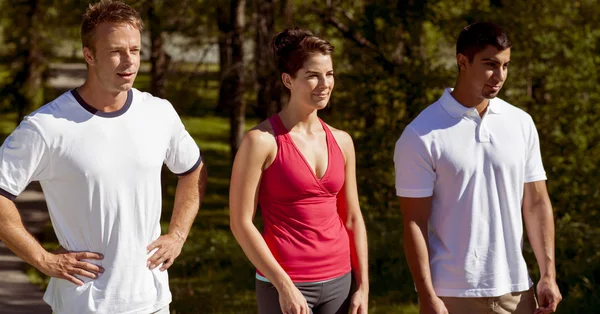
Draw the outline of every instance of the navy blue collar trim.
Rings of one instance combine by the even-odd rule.
[[[85,102],[76,89],[71,89],[71,93],[80,105],[87,111],[94,115],[107,118],[112,118],[120,116],[126,112],[130,107],[132,103],[133,97],[133,93],[132,89],[128,90],[127,94],[127,98],[125,103],[119,110],[111,112],[106,112],[100,111],[91,106]]]

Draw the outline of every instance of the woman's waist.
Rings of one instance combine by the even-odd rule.
[[[284,260],[289,261],[298,260],[298,261],[327,259],[329,257],[337,255],[345,255],[349,250],[349,240],[347,232],[343,228],[334,228],[321,231],[317,230],[301,232],[297,230],[287,230],[279,228],[266,228],[263,237],[267,245],[278,260]]]
[[[314,202],[307,200],[303,200],[291,202],[279,199],[279,200],[270,199],[268,200],[260,200],[259,203],[263,217],[266,223],[270,222],[289,221],[296,221],[315,226],[326,224],[339,218],[337,203],[337,199],[329,200],[321,200]]]
[[[277,210],[261,208],[264,225],[263,230],[265,234],[273,234],[280,237],[288,237],[303,238],[313,236],[337,237],[337,233],[346,233],[344,225],[336,209],[303,209],[299,210],[291,208],[281,209]]]
[[[301,194],[299,193],[274,193],[268,192],[259,194],[259,204],[263,207],[327,207],[337,207],[337,194],[321,193],[313,193],[309,191]]]
[[[290,244],[276,245],[269,245],[270,250],[277,261],[294,282],[299,281],[317,281],[335,277],[351,270],[351,263],[349,242],[341,240],[337,243],[322,243],[318,246],[305,246],[302,248]]]

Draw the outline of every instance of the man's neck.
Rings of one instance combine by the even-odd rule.
[[[476,93],[473,93],[473,91],[468,89],[468,87],[462,86],[457,82],[456,86],[451,93],[452,97],[459,103],[465,107],[470,108],[476,108],[481,116],[485,112],[489,104],[489,100],[481,96],[476,96]]]
[[[128,91],[118,92],[111,92],[106,90],[98,84],[93,84],[92,82],[86,81],[83,85],[76,89],[79,94],[88,105],[101,112],[112,112],[120,110],[126,102]]]

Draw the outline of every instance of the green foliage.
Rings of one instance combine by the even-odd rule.
[[[44,89],[42,84],[38,84],[38,78],[43,82],[47,73],[47,67],[51,57],[57,52],[58,48],[64,46],[65,42],[77,34],[79,19],[85,8],[75,1],[63,0],[38,0],[36,1],[6,1],[0,2],[0,43],[2,47],[0,51],[0,112],[8,112],[16,109],[30,111],[36,109],[44,103]],[[59,8],[69,12],[69,14],[62,14]]]

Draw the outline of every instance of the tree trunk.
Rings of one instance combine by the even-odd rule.
[[[150,93],[157,97],[165,98],[165,74],[167,73],[170,62],[170,56],[167,55],[164,49],[164,33],[160,18],[157,14],[157,9],[153,1],[149,1],[148,8],[149,29],[151,44],[151,54],[150,58],[151,66],[151,78]]]
[[[244,98],[244,94],[245,88],[244,83],[244,56],[243,47],[244,39],[243,34],[245,23],[245,0],[232,0],[230,15],[232,28],[231,43],[232,61],[230,75],[231,92],[229,95],[229,102],[231,103],[230,120],[230,139],[231,155],[232,159],[235,157],[243,136],[245,125],[245,118],[246,104]]]
[[[231,37],[232,27],[230,23],[229,12],[229,8],[223,6],[224,1],[217,7],[218,14],[217,18],[219,33],[218,41],[219,49],[219,71],[220,87],[217,107],[216,110],[217,114],[223,114],[228,116],[231,108],[228,107],[227,98],[228,100],[228,89],[227,82],[228,72],[231,68],[232,57],[231,44]]]
[[[283,16],[284,23],[284,27],[287,28],[292,27],[294,24],[293,13],[294,15],[294,0],[281,0],[281,5],[280,10],[281,16]]]
[[[245,20],[245,0],[232,0],[228,11],[224,8],[220,6],[218,9],[218,23],[220,34],[219,39],[220,69],[221,77],[219,95],[218,111],[225,112],[229,115],[230,123],[230,135],[229,139],[232,159],[234,158],[240,145],[244,130],[246,105],[243,97],[245,89],[244,84],[244,59],[243,44],[244,40],[243,35]]]
[[[164,33],[160,18],[158,15],[159,8],[156,7],[156,2],[152,0],[148,0],[146,9],[148,16],[151,47],[150,60],[151,64],[150,75],[151,73],[150,92],[155,97],[166,98],[164,85],[166,79],[165,74],[167,73],[170,61],[170,58],[164,50]],[[161,188],[163,197],[168,195],[168,180],[170,171],[164,164],[161,170]]]
[[[255,58],[256,90],[257,95],[256,100],[256,113],[262,119],[269,117],[281,110],[281,92],[282,86],[281,81],[278,76],[278,72],[271,51],[270,42],[273,36],[274,24],[275,24],[274,17],[275,9],[273,0],[254,0],[256,16],[255,23],[256,31],[254,60]]]
[[[17,124],[21,121],[25,115],[40,107],[43,103],[43,77],[46,67],[44,59],[36,21],[39,19],[40,11],[38,0],[30,0],[28,3],[28,11],[26,22],[29,26],[25,28],[27,36],[20,49],[21,55],[25,56],[21,73],[15,76],[13,86],[17,87],[15,98],[21,100],[17,104],[18,113],[17,118]]]

